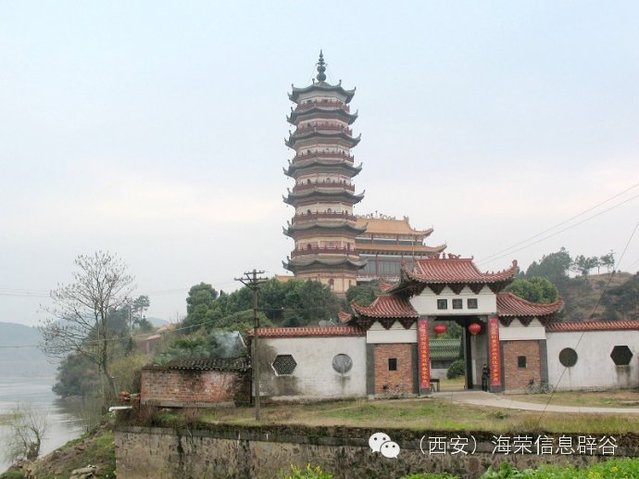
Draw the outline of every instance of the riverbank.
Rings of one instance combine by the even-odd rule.
[[[90,465],[95,466],[95,471],[92,477],[98,479],[113,479],[115,475],[115,450],[112,424],[108,423],[102,425],[93,431],[67,443],[30,464],[24,464],[20,467],[13,467],[0,475],[0,479],[26,479],[30,477],[36,477],[40,479],[68,479],[72,476],[73,471],[84,468]]]
[[[78,437],[83,431],[86,420],[83,416],[80,402],[60,400],[51,390],[56,378],[52,375],[11,376],[4,370],[4,375],[0,375],[0,451],[10,430],[2,418],[19,404],[29,405],[38,411],[42,411],[47,417],[47,429],[41,449],[41,455],[47,454],[71,440]],[[10,465],[0,453],[0,471],[7,469]]]

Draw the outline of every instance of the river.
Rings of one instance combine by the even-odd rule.
[[[61,400],[52,392],[51,388],[55,380],[54,376],[41,376],[23,377],[0,376],[0,415],[9,411],[14,408],[20,403],[30,405],[35,409],[45,412],[47,416],[47,431],[41,449],[41,456],[49,453],[72,439],[76,438],[82,434],[85,424],[79,403]],[[9,427],[0,425],[0,472],[4,471],[9,465],[3,456],[5,440],[9,431]]]

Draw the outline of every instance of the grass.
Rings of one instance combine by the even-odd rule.
[[[96,478],[115,478],[115,453],[113,432],[107,428],[102,428],[97,432],[69,442],[58,450],[58,455],[56,460],[52,462],[46,461],[39,461],[33,476],[42,479],[59,479],[70,476],[71,471],[85,467],[89,464],[100,465]],[[81,445],[81,449],[77,448]]]
[[[557,392],[551,395],[538,394],[526,395],[511,395],[505,396],[509,399],[520,401],[556,405],[564,405],[586,407],[639,407],[639,390],[619,390],[617,391],[583,392]]]
[[[514,432],[595,433],[607,434],[639,431],[639,416],[545,413],[532,411],[506,410],[455,403],[443,399],[369,400],[340,401],[311,404],[266,405],[262,407],[262,419],[260,424],[278,424],[320,426],[336,426],[402,428],[410,430],[473,431],[484,431],[493,433]],[[256,425],[253,408],[221,409],[204,411],[199,420],[214,424]]]

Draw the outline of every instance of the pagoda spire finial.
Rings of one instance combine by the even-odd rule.
[[[319,59],[317,64],[317,68],[318,74],[316,77],[319,82],[323,82],[327,79],[325,73],[326,69],[322,50],[320,50]]]

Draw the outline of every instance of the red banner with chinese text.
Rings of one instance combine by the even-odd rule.
[[[490,372],[490,382],[491,386],[501,386],[501,360],[499,338],[499,321],[496,315],[488,318],[488,337]]]
[[[430,363],[429,342],[428,323],[428,319],[419,318],[418,323],[417,336],[418,356],[420,389],[430,389]]]

